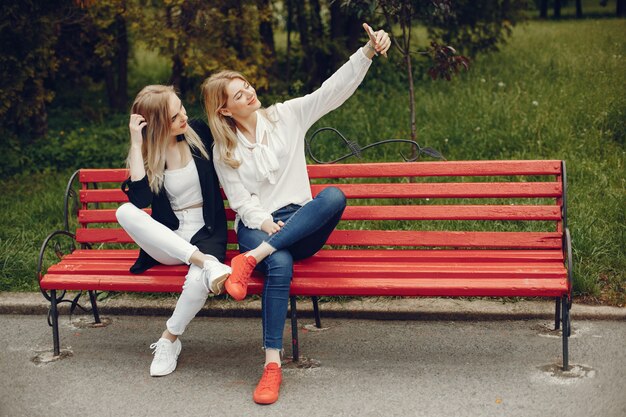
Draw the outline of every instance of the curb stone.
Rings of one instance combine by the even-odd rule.
[[[321,318],[349,318],[395,320],[500,320],[553,319],[555,306],[552,300],[476,299],[422,297],[418,298],[382,297],[368,297],[326,302],[320,301]],[[170,316],[178,299],[174,297],[153,298],[141,297],[126,293],[119,293],[98,303],[102,315],[127,315]],[[198,316],[211,317],[260,317],[261,300],[254,296],[241,302],[220,298],[209,298]],[[4,292],[0,294],[0,314],[43,315],[48,313],[49,303],[40,293]],[[578,304],[574,302],[571,312],[573,320],[608,320],[621,321],[626,320],[626,308]],[[298,299],[298,317],[313,317],[312,303],[307,299]],[[60,314],[67,314],[69,310],[69,303],[64,303],[59,306]],[[89,307],[88,297],[81,297],[80,304]],[[78,308],[73,314],[85,314]],[[65,296],[70,299],[74,296]]]

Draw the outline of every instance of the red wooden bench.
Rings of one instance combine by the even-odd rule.
[[[545,297],[555,299],[555,329],[562,324],[563,366],[567,370],[572,280],[572,259],[566,212],[566,182],[564,161],[478,161],[317,165],[308,167],[314,195],[330,183],[342,189],[349,202],[339,226],[329,239],[329,248],[295,265],[291,293],[291,305],[294,359],[298,360],[296,296],[420,296]],[[99,322],[95,291],[180,292],[187,266],[158,266],[138,276],[127,271],[137,255],[137,249],[105,248],[103,244],[132,242],[115,221],[115,207],[128,199],[118,186],[127,176],[127,171],[120,169],[84,169],[76,172],[82,185],[79,194],[78,226],[74,234],[69,232],[69,221],[66,217],[66,230],[54,232],[43,243],[41,253],[62,235],[72,237],[81,248],[64,255],[43,274],[42,257],[38,273],[41,290],[51,304],[50,322],[53,328],[54,353],[59,355],[58,303],[64,301],[65,290],[89,291],[95,320]],[[262,276],[256,275],[248,291],[259,295],[263,286]],[[66,198],[66,215],[72,188],[71,179]],[[230,231],[229,242],[236,243],[236,234]],[[314,298],[316,321],[319,327],[319,312]],[[228,260],[238,252],[233,248],[228,251]],[[234,213],[228,209],[229,220],[234,219]]]

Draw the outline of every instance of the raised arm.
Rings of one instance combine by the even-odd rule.
[[[150,189],[144,165],[142,153],[142,147],[143,141],[142,130],[146,125],[145,119],[140,114],[131,114],[129,125],[131,143],[128,158],[130,178],[122,184],[122,189],[128,196],[131,203],[140,208],[148,207],[152,202],[152,193]]]
[[[298,120],[304,130],[308,130],[310,126],[326,114],[342,105],[356,90],[364,78],[371,64],[371,60],[379,52],[385,54],[391,44],[388,34],[383,30],[373,32],[372,38],[361,48],[354,53],[345,64],[323,83],[319,89],[305,96],[286,101],[282,105],[289,109]],[[364,28],[371,30],[368,25],[364,23]]]
[[[130,167],[130,179],[133,181],[140,181],[146,174],[142,153],[142,145],[143,143],[142,130],[146,125],[144,117],[138,114],[131,114],[129,125],[131,143],[128,159]]]

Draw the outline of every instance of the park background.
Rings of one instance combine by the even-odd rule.
[[[360,22],[388,30],[407,51],[406,31],[411,28],[410,50],[411,78],[404,52],[392,47],[388,59],[377,58],[354,98],[315,124],[309,134],[319,127],[332,126],[362,146],[388,138],[416,139],[420,145],[436,149],[449,160],[564,159],[568,167],[568,215],[574,251],[574,291],[578,300],[623,306],[626,302],[626,172],[625,168],[626,106],[626,14],[624,1],[586,0],[493,0],[387,1],[273,0],[181,1],[174,0],[26,1],[1,4],[0,31],[0,136],[0,179],[4,195],[0,202],[0,291],[37,291],[36,272],[38,249],[48,233],[63,227],[63,197],[70,174],[81,167],[124,167],[128,143],[128,111],[133,97],[145,84],[175,84],[192,117],[204,119],[198,86],[207,75],[224,67],[243,71],[257,88],[264,106],[312,91],[366,41]],[[405,145],[389,145],[365,151],[363,161],[398,161],[412,150]],[[317,140],[314,152],[328,161],[347,153],[337,137]],[[436,49],[430,39],[456,50]],[[467,72],[460,57],[469,57],[471,67]],[[354,156],[345,162],[359,162]]]

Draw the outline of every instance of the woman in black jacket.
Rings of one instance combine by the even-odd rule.
[[[213,139],[207,125],[199,120],[188,123],[187,112],[171,86],[151,85],[141,90],[133,103],[129,124],[131,141],[127,162],[131,177],[121,185],[130,202],[119,207],[116,214],[119,223],[141,248],[139,257],[129,271],[139,274],[158,264],[174,265],[179,264],[190,264],[181,296],[161,338],[151,346],[154,356],[150,370],[151,376],[164,376],[174,371],[181,348],[179,337],[204,304],[210,292],[220,294],[231,271],[224,263],[227,239],[226,218],[218,181],[212,162],[209,157]],[[141,209],[152,205],[152,217]]]

